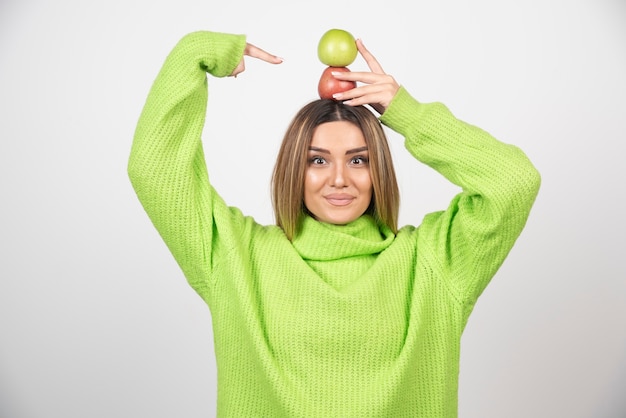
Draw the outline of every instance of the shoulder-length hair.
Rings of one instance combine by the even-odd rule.
[[[370,171],[373,187],[373,196],[366,213],[371,215],[378,222],[386,226],[396,233],[398,228],[399,192],[393,162],[386,135],[377,117],[365,106],[350,106],[331,99],[318,99],[307,104],[297,112],[288,127],[279,150],[271,181],[272,191],[272,201],[276,223],[285,233],[290,240],[298,234],[301,221],[307,212],[304,202],[304,188],[305,176],[308,165],[308,152],[316,127],[324,123],[336,121],[347,121],[356,125],[363,133],[369,153]]]

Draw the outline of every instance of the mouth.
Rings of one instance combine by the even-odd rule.
[[[330,204],[334,206],[346,206],[350,204],[354,199],[354,197],[349,195],[341,194],[333,194],[325,196],[326,201]]]

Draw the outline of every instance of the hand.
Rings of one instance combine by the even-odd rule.
[[[394,78],[384,72],[381,66],[375,58],[365,47],[359,38],[356,42],[358,50],[372,72],[338,72],[333,74],[337,79],[353,81],[363,83],[363,85],[342,93],[338,93],[333,97],[337,100],[342,100],[345,104],[352,105],[361,105],[368,104],[380,114],[383,114],[400,87]]]
[[[255,58],[274,64],[279,64],[283,62],[283,59],[267,52],[247,42],[244,51],[244,56],[241,60],[237,66],[230,75],[236,78],[238,74],[242,73],[245,69],[245,62],[244,60],[245,56],[249,56]]]

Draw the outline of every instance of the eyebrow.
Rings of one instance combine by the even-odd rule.
[[[361,152],[369,150],[367,146],[347,150],[345,154],[347,155]],[[309,151],[314,151],[322,153],[330,154],[330,151],[326,149],[311,146],[310,148],[309,146]]]

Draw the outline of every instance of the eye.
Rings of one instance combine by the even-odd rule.
[[[360,156],[355,156],[350,160],[350,164],[353,165],[368,165],[369,161],[369,160],[367,157],[359,155]]]
[[[319,156],[314,156],[309,158],[309,164],[314,165],[320,165],[325,164],[326,160],[323,157]]]

